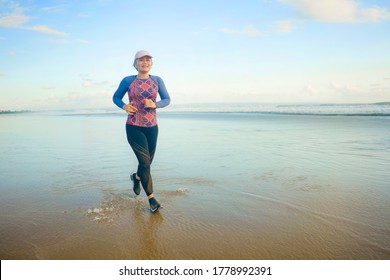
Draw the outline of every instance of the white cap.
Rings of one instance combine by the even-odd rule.
[[[144,50],[139,50],[141,51],[136,52],[135,57],[135,59],[138,59],[145,56],[148,56],[152,58],[152,56],[148,51]]]

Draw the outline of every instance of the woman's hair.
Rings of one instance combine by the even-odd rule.
[[[133,64],[134,68],[138,71],[137,64],[137,58],[135,58]]]

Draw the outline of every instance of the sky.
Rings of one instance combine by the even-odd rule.
[[[0,110],[72,109],[113,107],[111,99],[121,80],[126,76],[137,74],[132,65],[135,52],[146,48],[153,56],[153,67],[150,73],[159,76],[163,79],[172,99],[172,104],[186,104],[210,102],[271,103],[369,103],[390,101],[390,0],[329,0],[323,1],[301,0],[209,0],[205,1],[153,0],[144,1],[122,0],[51,0],[0,0]]]

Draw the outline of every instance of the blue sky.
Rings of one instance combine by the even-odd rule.
[[[226,0],[190,1],[168,0],[130,1],[102,0],[34,1],[0,0],[0,110],[36,109],[101,108],[113,106],[110,98],[123,77],[136,73],[132,65],[134,53],[140,49],[148,49],[154,55],[154,64],[151,73],[162,77],[172,97],[173,104],[209,102],[283,102],[357,103],[390,101],[390,0],[329,0],[323,1],[301,0],[246,0],[240,1]]]

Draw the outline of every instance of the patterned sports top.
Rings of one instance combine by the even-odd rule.
[[[157,76],[151,76],[146,79],[138,79],[135,75],[124,78],[121,82],[113,97],[113,102],[122,109],[125,104],[122,100],[127,91],[130,102],[129,103],[137,109],[137,112],[128,115],[126,123],[130,125],[145,127],[152,127],[157,125],[156,108],[145,108],[143,101],[146,99],[150,99],[155,102],[158,109],[169,105],[170,101],[170,97],[161,78]],[[158,94],[162,100],[156,101]]]
[[[133,114],[129,114],[127,119],[127,123],[131,125],[146,127],[151,127],[157,125],[156,112],[156,108],[145,108],[144,103],[143,103],[145,99],[151,99],[155,104],[158,91],[158,85],[150,78],[144,79],[140,79],[136,78],[130,85],[128,92],[129,100],[130,104],[138,110]]]

